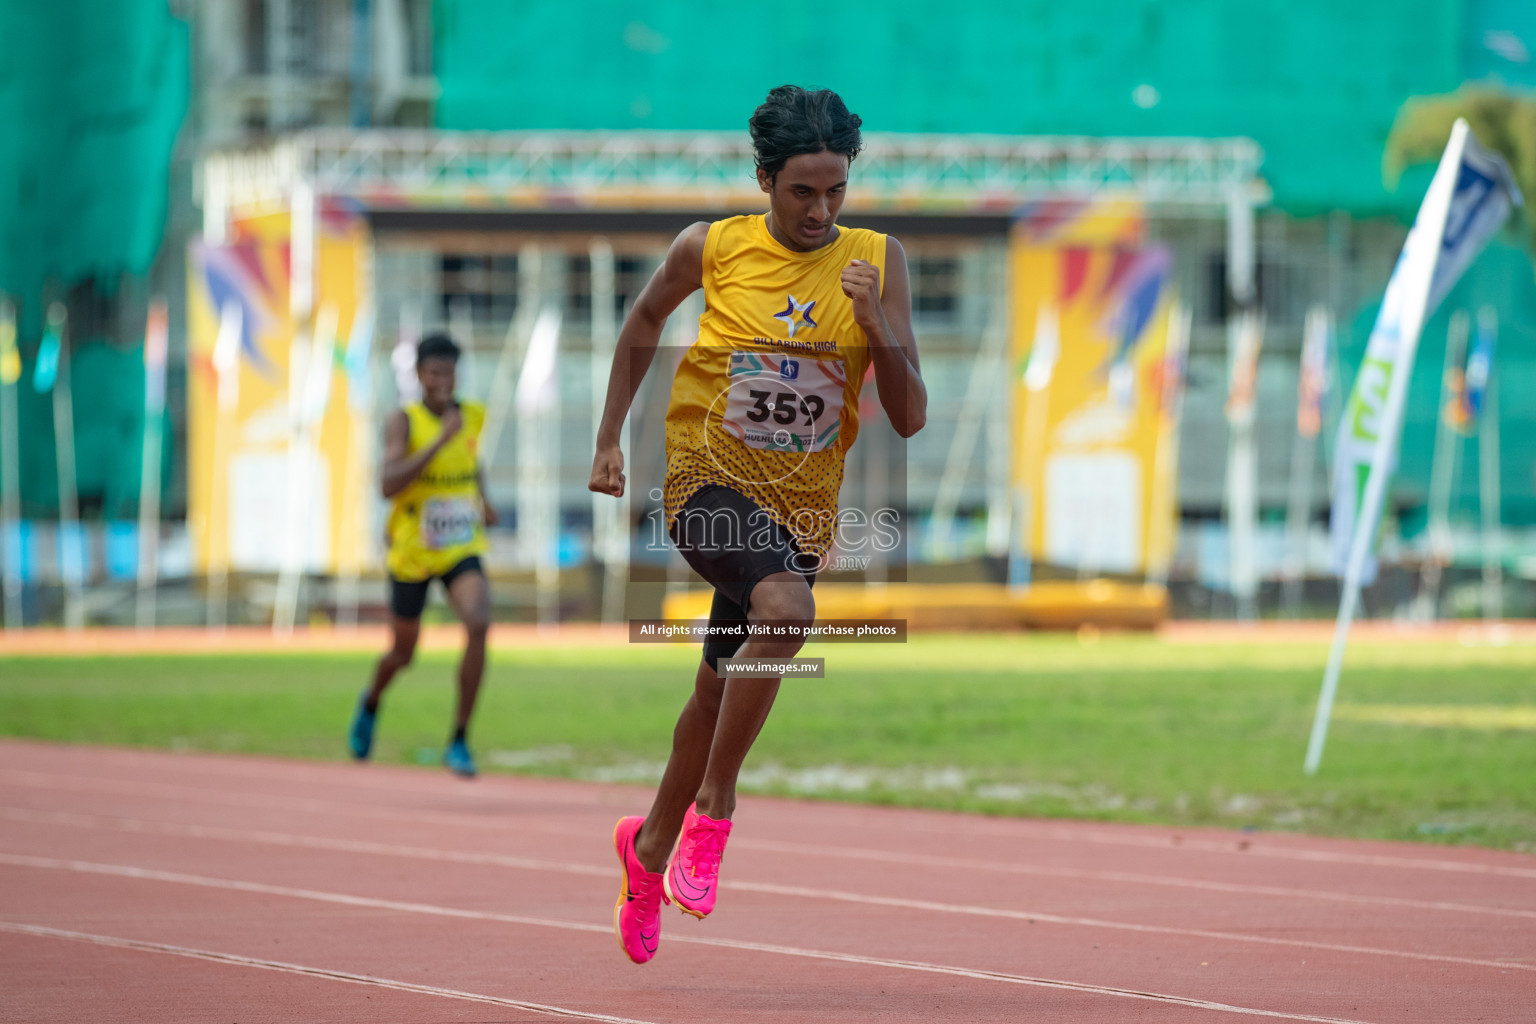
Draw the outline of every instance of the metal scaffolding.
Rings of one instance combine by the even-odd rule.
[[[211,236],[223,234],[219,221],[232,209],[283,205],[301,180],[323,195],[348,197],[377,208],[408,206],[543,209],[556,202],[561,209],[724,209],[759,200],[749,139],[742,132],[459,132],[392,130],[310,130],[290,135],[262,149],[215,152],[203,167],[203,198]],[[856,165],[858,186],[848,205],[861,211],[1005,215],[1021,203],[1044,198],[1117,195],[1149,202],[1221,207],[1263,205],[1270,196],[1260,174],[1263,150],[1250,139],[1114,139],[870,133]]]

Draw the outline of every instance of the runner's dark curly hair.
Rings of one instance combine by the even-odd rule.
[[[803,154],[813,154],[826,150],[846,156],[851,162],[862,149],[861,118],[850,112],[840,97],[830,89],[808,91],[792,84],[774,88],[748,121],[757,166],[772,180],[792,156]]]
[[[457,361],[461,353],[460,347],[446,332],[434,332],[423,337],[417,346],[416,364],[418,368],[429,358],[447,358]]]

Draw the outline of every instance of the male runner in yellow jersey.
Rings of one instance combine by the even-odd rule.
[[[349,746],[357,760],[369,757],[380,698],[396,674],[412,662],[430,581],[441,578],[451,606],[466,629],[466,647],[458,672],[458,711],[443,763],[456,774],[471,778],[477,773],[466,735],[483,675],[490,611],[489,590],[480,559],[487,549],[483,527],[495,524],[497,516],[487,498],[476,451],[486,412],[481,404],[455,398],[458,346],[446,334],[432,334],[421,340],[417,352],[417,371],[423,398],[392,413],[386,427],[382,493],[392,501],[388,524],[388,571],[390,576],[393,643],[377,664],[371,686],[362,693],[349,730]]]
[[[808,626],[815,617],[811,581],[831,545],[845,455],[857,434],[859,390],[872,363],[882,405],[898,433],[909,437],[925,423],[926,401],[911,324],[910,289],[904,252],[895,238],[836,225],[853,159],[861,148],[860,121],[835,93],[786,86],[773,90],[749,120],[760,187],[769,197],[768,213],[692,225],[676,237],[663,264],[637,299],[619,335],[589,489],[621,496],[625,485],[619,432],[668,318],[687,295],[702,286],[707,301],[696,342],[684,356],[674,381],[666,423],[667,471],[664,494],[670,534],[691,566],[716,588],[710,625],[771,622]],[[623,874],[614,927],[623,950],[637,964],[654,957],[659,939],[659,902],[664,898],[700,919],[714,907],[720,859],[731,827],[738,772],[774,701],[780,678],[720,678],[720,657],[789,658],[800,649],[801,639],[755,637],[706,641],[694,688],[674,730],[672,755],[648,816],[622,818],[613,835]]]

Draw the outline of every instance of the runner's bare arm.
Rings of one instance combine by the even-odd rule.
[[[666,258],[637,298],[623,324],[617,340],[604,409],[596,439],[596,452],[588,490],[619,496],[624,494],[623,456],[619,446],[619,435],[637,390],[655,354],[666,321],[688,295],[702,286],[703,252],[710,225],[700,221],[683,230],[670,246]]]
[[[897,432],[903,437],[910,437],[926,424],[927,392],[920,373],[915,337],[912,326],[909,274],[904,250],[896,238],[888,236],[885,269],[885,282],[882,290],[879,269],[863,261],[853,261],[842,273],[843,288],[853,301],[855,318],[867,335],[881,403]]]
[[[483,465],[476,463],[476,481],[479,495],[482,505],[483,523],[484,527],[495,527],[499,521],[499,515],[489,498],[485,482]]]
[[[418,477],[432,457],[458,432],[462,425],[462,415],[457,406],[451,406],[441,418],[442,430],[438,437],[415,454],[409,454],[409,420],[404,410],[395,410],[386,423],[382,481],[382,497],[390,498],[402,491]]]

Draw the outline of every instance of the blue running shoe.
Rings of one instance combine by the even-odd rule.
[[[366,760],[371,752],[376,716],[376,711],[370,712],[366,707],[367,690],[360,697],[350,725],[348,737],[350,750],[356,760]]]
[[[461,777],[472,778],[477,774],[476,766],[466,741],[462,739],[454,739],[449,746],[444,757],[444,764],[453,772]]]

